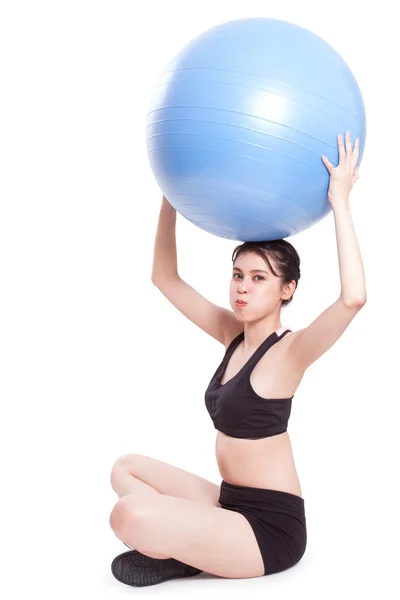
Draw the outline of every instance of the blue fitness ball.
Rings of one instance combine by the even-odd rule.
[[[146,141],[150,165],[160,189],[177,211],[195,225],[212,234],[232,240],[253,241],[281,239],[305,230],[326,216],[332,210],[328,198],[329,174],[321,159],[323,153],[334,164],[338,163],[337,135],[350,131],[352,141],[360,140],[360,163],[365,146],[366,124],[364,103],[357,83],[347,64],[331,46],[315,34],[295,24],[270,18],[251,18],[228,22],[217,26],[196,37],[171,61],[155,87],[147,118]]]

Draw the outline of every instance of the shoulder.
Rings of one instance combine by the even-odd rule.
[[[292,344],[297,340],[299,336],[305,329],[298,329],[300,330],[288,332],[284,337],[279,343],[275,344],[275,346],[278,356],[278,362],[280,361],[282,365],[284,364],[288,369],[293,370],[298,370],[304,372],[304,369],[301,369],[297,361],[293,359]]]
[[[276,344],[282,348],[286,348],[290,346],[303,330],[304,329],[299,329],[301,330],[293,331],[289,331],[288,333],[284,333],[282,339],[278,340],[280,344]]]
[[[275,346],[279,347],[282,351],[282,355],[283,353],[288,359],[291,355],[290,350],[293,344],[304,330],[305,329],[300,329],[296,331],[292,331],[286,334],[282,340]]]
[[[292,343],[304,329],[304,328],[296,331],[292,331],[287,334],[286,335],[285,337],[288,344]]]

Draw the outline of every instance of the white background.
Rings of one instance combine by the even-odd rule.
[[[183,1],[151,2],[83,0],[22,2],[5,0],[0,5],[0,294],[1,496],[2,596],[19,597],[109,599],[131,594],[169,597],[183,592],[202,599],[209,591],[237,598],[247,589],[260,598],[323,598],[375,596],[398,598],[399,531],[398,462],[398,339],[399,331],[398,222],[398,75],[399,35],[394,2],[302,1]],[[363,92],[367,114],[367,144],[358,182],[351,196],[351,208],[366,272],[368,302],[336,345],[308,370],[295,396],[289,428],[307,513],[308,548],[300,564],[272,577],[235,580],[199,576],[137,591],[114,580],[109,569],[112,558],[126,549],[109,528],[109,515],[118,498],[110,487],[109,474],[117,457],[131,451],[161,459],[221,483],[214,454],[215,431],[204,405],[204,391],[223,354],[223,347],[182,316],[151,283],[152,252],[161,198],[147,159],[145,140],[146,115],[153,87],[168,61],[194,36],[223,21],[256,16],[282,18],[311,29],[335,47],[350,66]],[[282,324],[293,330],[305,327],[341,294],[333,214],[309,230],[289,239],[300,253],[302,276],[292,305],[282,311]],[[177,215],[178,266],[182,277],[212,301],[228,308],[232,250],[238,243],[209,235]]]

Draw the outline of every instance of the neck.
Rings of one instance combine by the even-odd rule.
[[[277,330],[278,336],[281,332],[280,329],[284,329],[281,324],[280,319],[273,318],[260,321],[244,323],[244,329],[243,352],[245,355],[250,354],[256,350],[268,336]]]

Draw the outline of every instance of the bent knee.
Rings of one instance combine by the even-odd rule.
[[[110,475],[110,480],[112,488],[115,490],[115,488],[118,484],[118,479],[121,474],[127,472],[131,472],[135,463],[137,455],[135,454],[124,454],[118,458],[112,467]]]
[[[120,456],[115,462],[112,468],[111,475],[115,470],[119,469],[123,469],[130,470],[139,458],[142,455],[135,453],[128,453]]]
[[[109,523],[116,536],[123,535],[126,528],[134,523],[137,528],[144,520],[146,511],[141,505],[134,504],[132,496],[125,496],[116,503],[110,514]]]

